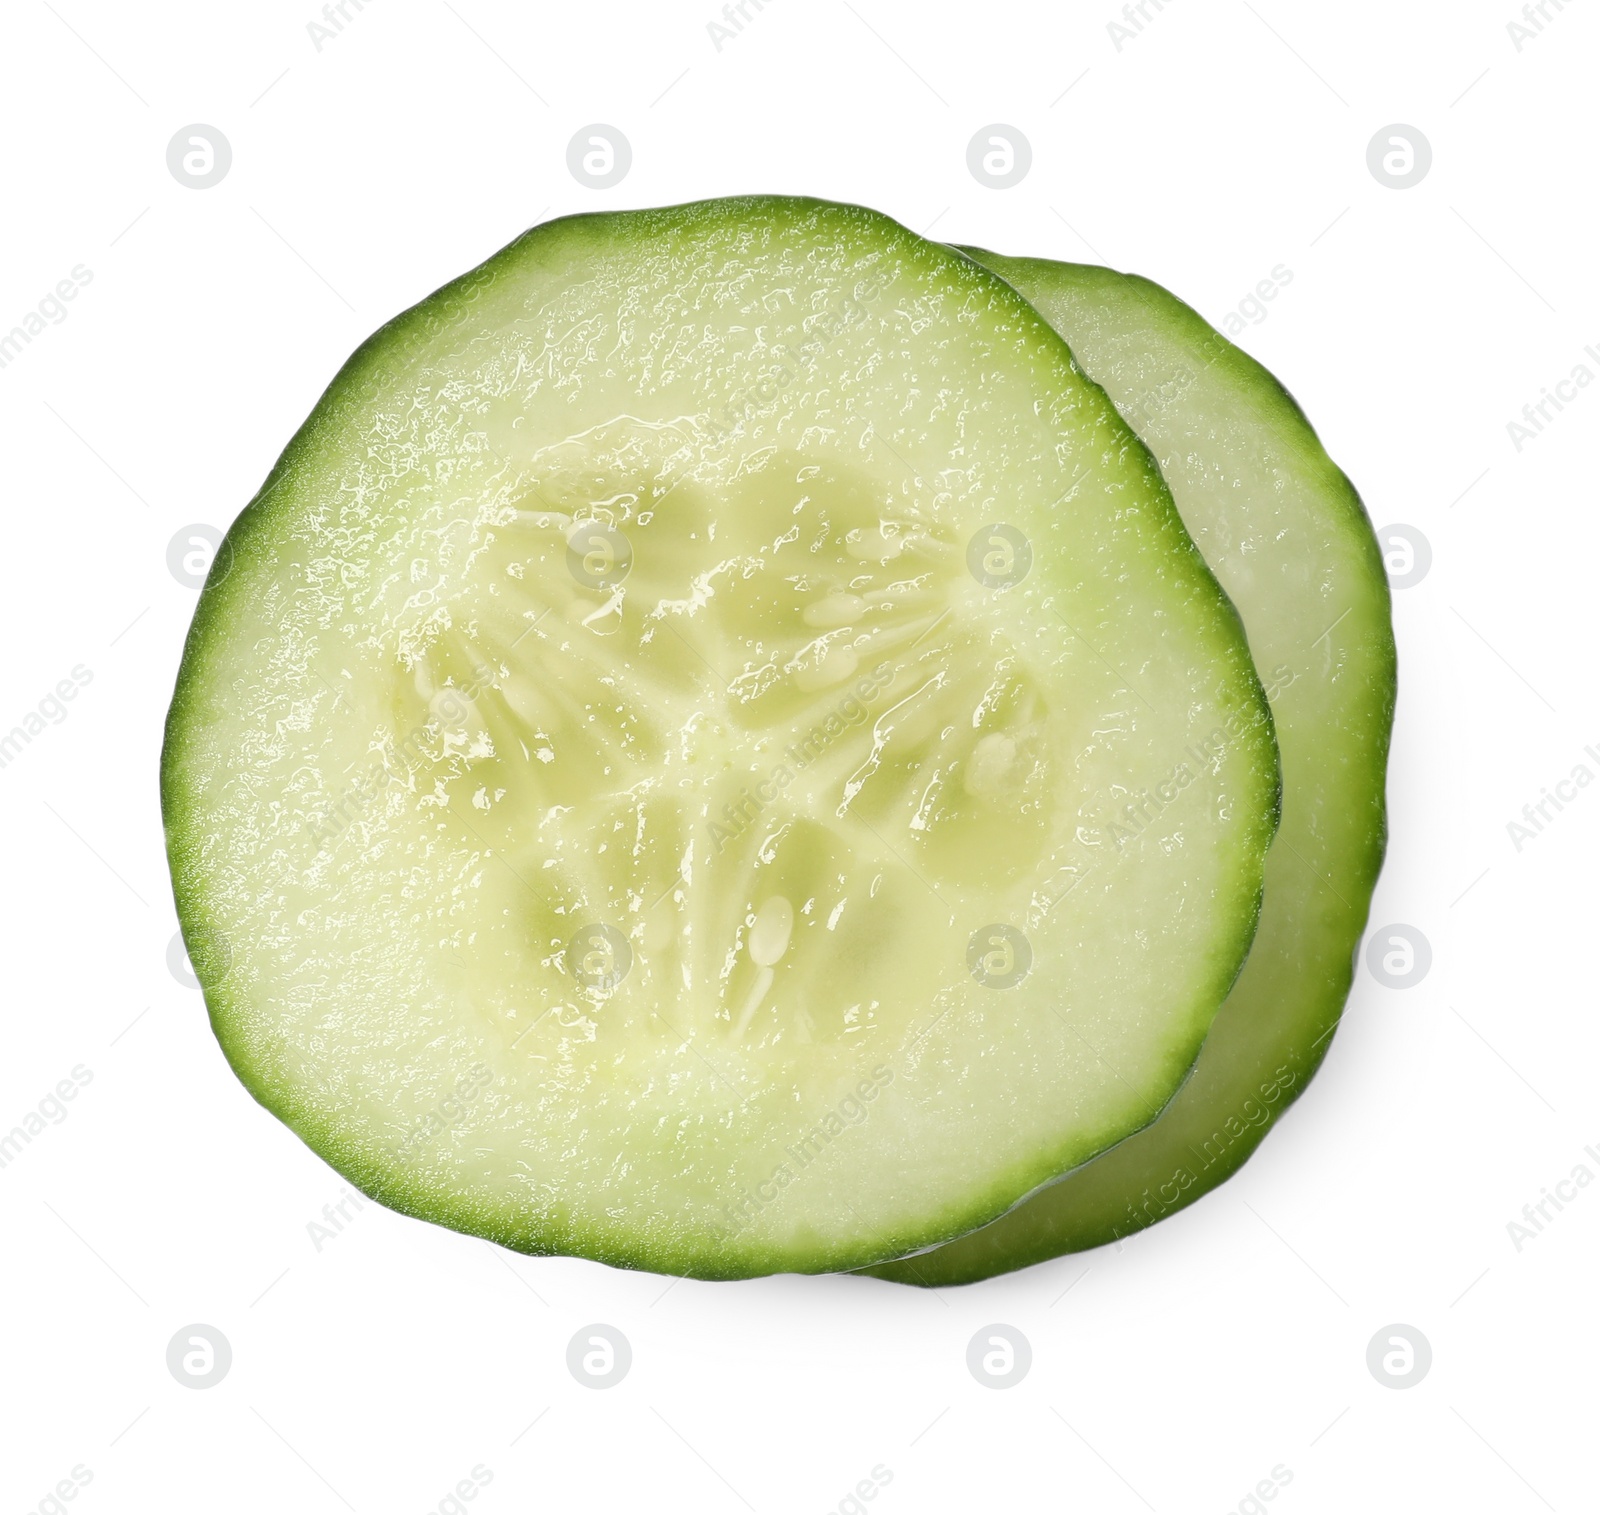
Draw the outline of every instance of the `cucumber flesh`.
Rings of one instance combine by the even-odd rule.
[[[1269,854],[1261,922],[1251,952],[1188,1080],[1156,1121],[986,1227],[930,1253],[872,1270],[877,1276],[929,1286],[970,1282],[1122,1238],[1186,1206],[1234,1173],[1314,1075],[1341,1014],[1385,845],[1384,779],[1395,698],[1395,658],[1388,585],[1370,523],[1354,487],[1328,456],[1299,407],[1271,375],[1160,285],[1102,268],[966,250],[1007,280],[1051,322],[1157,457],[1189,530],[1239,610],[1272,707],[1281,753],[1284,789],[1281,826]]]
[[[1252,935],[1279,784],[1268,711],[1234,613],[1185,532],[1156,467],[1048,325],[1001,279],[873,212],[813,201],[761,198],[562,220],[536,229],[379,332],[347,364],[233,530],[197,611],[168,720],[162,801],[179,914],[221,1045],[249,1090],[352,1182],[395,1208],[518,1248],[708,1278],[857,1267],[961,1235],[1148,1121],[1188,1071]]]

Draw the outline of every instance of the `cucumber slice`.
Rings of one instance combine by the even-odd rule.
[[[377,333],[343,369],[230,534],[197,610],[168,722],[162,802],[180,918],[222,1048],[252,1093],[352,1182],[392,1207],[520,1249],[710,1278],[857,1267],[960,1235],[1150,1119],[1185,1075],[1252,937],[1279,782],[1269,717],[1236,617],[1181,525],[1157,468],[1044,320],[994,274],[870,211],[813,201],[760,197],[543,224]]]
[[[1191,1077],[1154,1123],[979,1231],[933,1252],[872,1270],[877,1276],[929,1286],[970,1282],[1124,1237],[1191,1203],[1235,1172],[1316,1071],[1342,1011],[1385,844],[1384,778],[1395,697],[1395,655],[1386,578],[1370,523],[1354,487],[1329,458],[1299,407],[1271,375],[1165,289],[1145,279],[1101,268],[967,251],[1022,292],[1058,331],[1157,457],[1188,528],[1241,613],[1273,710],[1283,766],[1283,820],[1268,859],[1263,915],[1248,961],[1216,1021]]]

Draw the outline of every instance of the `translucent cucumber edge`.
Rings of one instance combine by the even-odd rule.
[[[927,241],[878,210],[814,197],[751,195],[636,210],[584,212],[540,223],[374,330],[341,366],[218,546],[186,637],[164,728],[159,774],[162,820],[176,913],[204,999],[211,1029],[232,1071],[250,1095],[352,1186],[398,1213],[497,1243],[527,1255],[577,1255],[620,1268],[713,1280],[731,1280],[787,1272],[813,1274],[859,1271],[869,1264],[926,1252],[980,1228],[1019,1204],[1015,1179],[1001,1178],[988,1192],[948,1207],[923,1230],[938,1234],[904,1245],[875,1239],[801,1259],[786,1252],[769,1266],[738,1258],[708,1265],[698,1248],[678,1253],[655,1244],[637,1247],[545,1241],[535,1228],[485,1224],[483,1202],[440,1194],[378,1164],[343,1138],[338,1123],[267,1073],[246,1029],[235,1027],[225,964],[220,968],[208,946],[218,935],[206,912],[201,828],[184,812],[194,796],[181,791],[186,729],[198,716],[197,681],[215,638],[225,635],[230,600],[245,576],[237,570],[268,549],[284,489],[311,463],[322,435],[386,387],[390,371],[461,320],[483,291],[519,258],[555,239],[606,231],[619,222],[643,230],[665,218],[727,219],[745,213],[840,211],[884,232],[886,245],[935,252],[972,285],[1007,302],[1038,344],[1064,352],[1076,377],[1100,400],[1105,420],[1142,464],[1170,547],[1186,551],[1194,574],[1191,590],[1208,588],[1230,629],[1224,673],[1245,695],[1263,788],[1246,851],[1257,886],[1230,942],[1218,944],[1218,981],[1196,995],[1192,1034],[1171,1059],[1180,1088],[1192,1070],[1212,1021],[1243,966],[1259,920],[1266,855],[1281,814],[1281,774],[1269,703],[1254,666],[1239,614],[1188,534],[1154,459],[1105,394],[1075,362],[1063,337],[1002,278],[946,245]],[[1081,1154],[1042,1159],[1023,1183],[1030,1195],[1083,1164]],[[1096,1148],[1104,1152],[1149,1123],[1142,1120]]]
[[[1045,1244],[1012,1253],[1000,1264],[932,1267],[926,1259],[940,1248],[928,1248],[855,1272],[887,1281],[935,1289],[977,1283],[1063,1256],[1114,1244],[1182,1211],[1233,1178],[1308,1087],[1327,1055],[1353,986],[1357,953],[1370,917],[1371,898],[1381,873],[1388,841],[1386,777],[1398,687],[1398,654],[1393,631],[1391,590],[1371,518],[1354,483],[1332,459],[1305,412],[1288,388],[1265,366],[1227,339],[1181,298],[1148,277],[1094,265],[998,254],[965,244],[957,249],[973,257],[1001,257],[1006,263],[1031,265],[1048,272],[1061,269],[1142,289],[1159,308],[1162,318],[1183,322],[1216,356],[1211,362],[1228,364],[1254,392],[1259,412],[1300,433],[1303,455],[1327,476],[1331,498],[1342,500],[1351,541],[1365,557],[1369,584],[1383,610],[1368,631],[1382,653],[1374,711],[1378,735],[1373,784],[1375,824],[1362,871],[1348,879],[1350,891],[1362,897],[1341,984],[1329,991],[1315,1042],[1290,1056],[1295,1085],[1259,1126],[1247,1126],[1202,1185],[1198,1181],[1154,1216],[1126,1226],[1086,1231],[1068,1247]],[[1005,1213],[1021,1208],[1036,1196],[1091,1166],[1109,1149],[1029,1192]],[[1182,1092],[1182,1085],[1167,1103],[1171,1106]],[[1131,1131],[1116,1147],[1140,1133]]]

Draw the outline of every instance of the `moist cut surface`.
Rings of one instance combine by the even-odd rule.
[[[169,721],[162,794],[180,916],[221,1045],[250,1090],[352,1181],[393,1207],[519,1248],[707,1277],[859,1267],[959,1236],[1151,1119],[1185,1075],[1250,942],[1278,795],[1271,722],[1235,615],[1186,534],[1155,464],[1048,325],[999,278],[873,212],[772,197],[567,220],[541,226],[376,334],[345,367],[229,536],[196,615]]]

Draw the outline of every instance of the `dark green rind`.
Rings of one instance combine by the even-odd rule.
[[[1223,374],[1248,401],[1289,467],[1314,480],[1333,526],[1345,533],[1355,580],[1346,587],[1353,613],[1331,635],[1329,657],[1339,656],[1336,673],[1359,684],[1340,728],[1321,733],[1326,745],[1305,759],[1330,773],[1337,760],[1354,780],[1348,809],[1330,815],[1330,825],[1345,827],[1343,866],[1314,892],[1320,914],[1309,927],[1274,910],[1274,879],[1305,878],[1307,865],[1281,839],[1268,855],[1266,905],[1251,955],[1188,1080],[1153,1124],[1023,1202],[990,1226],[931,1251],[863,1271],[883,1279],[932,1287],[967,1283],[1116,1241],[1182,1209],[1236,1173],[1318,1069],[1343,1011],[1385,846],[1384,780],[1396,689],[1396,660],[1386,574],[1368,516],[1353,485],[1329,458],[1297,402],[1269,372],[1210,327],[1200,315],[1154,282],[1092,266],[1003,257],[976,249],[963,249],[1027,295],[1080,354],[1079,336],[1098,313],[1121,331],[1160,331],[1182,343],[1201,368]],[[1289,693],[1276,704],[1290,816],[1301,792],[1294,770],[1303,750],[1284,723]],[[1160,398],[1113,395],[1128,412]]]
[[[335,1117],[273,1078],[262,1051],[239,1029],[229,993],[226,948],[213,948],[219,927],[207,913],[201,856],[207,839],[196,806],[207,780],[185,763],[185,734],[208,717],[199,673],[209,658],[225,654],[230,599],[244,576],[237,570],[273,550],[279,493],[286,484],[319,472],[318,452],[343,419],[386,387],[399,367],[463,318],[480,291],[542,250],[590,236],[609,237],[618,220],[793,211],[830,205],[820,200],[759,196],[644,212],[596,213],[567,217],[532,228],[480,265],[385,324],[348,358],[225,538],[198,604],[183,652],[166,726],[161,762],[162,811],[177,912],[219,1045],[248,1092],[355,1187],[392,1209],[533,1255],[581,1255],[613,1266],[712,1279],[750,1278],[776,1269],[739,1259],[708,1264],[703,1256],[669,1254],[658,1246],[620,1247],[577,1233],[570,1222],[553,1236],[489,1219],[470,1196],[445,1196],[411,1185],[349,1142]],[[873,1235],[851,1248],[775,1260],[775,1266],[815,1273],[845,1271],[968,1233],[1005,1213],[1018,1198],[1082,1160],[1081,1152],[1044,1153],[1029,1173],[1004,1175],[988,1193],[953,1203],[915,1237]],[[1237,627],[1237,614],[1185,530],[1155,463],[1106,400],[1107,420],[1149,476],[1152,506],[1173,549],[1187,555],[1198,578],[1209,584],[1225,618]],[[1218,948],[1216,980],[1204,997],[1215,1004],[1224,998],[1251,946],[1260,896],[1253,911],[1239,913],[1232,940]],[[1277,771],[1270,707],[1251,670],[1254,732],[1262,767]],[[1017,302],[1017,314],[1042,346],[1064,347],[1054,330],[997,277],[985,276],[991,290]],[[1171,1058],[1175,1082],[1195,1066],[1210,1018],[1205,1015],[1191,1042]],[[834,207],[879,225],[893,238],[911,235],[891,219],[856,207]],[[1277,795],[1257,823],[1263,852],[1278,822]],[[1106,1146],[1127,1133],[1106,1133]]]

